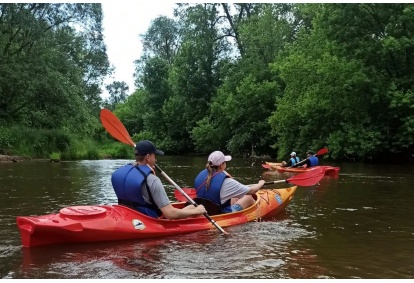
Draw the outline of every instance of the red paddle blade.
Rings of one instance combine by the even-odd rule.
[[[328,149],[326,148],[324,148],[320,150],[315,154],[317,156],[326,154],[328,151]]]
[[[188,201],[186,197],[182,194],[181,193],[178,189],[174,190],[174,195],[177,200],[181,202],[184,202]],[[183,191],[192,199],[194,199],[196,196],[196,190],[192,188],[182,188]]]
[[[135,146],[135,144],[132,140],[128,132],[124,126],[118,118],[110,111],[106,109],[101,109],[100,116],[101,122],[104,127],[113,137],[122,142],[129,145],[134,146]]]
[[[325,168],[321,167],[315,167],[315,168],[306,172],[292,177],[286,180],[289,183],[299,186],[311,186],[316,184],[322,179],[325,174]]]

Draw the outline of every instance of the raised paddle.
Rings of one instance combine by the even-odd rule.
[[[327,148],[323,148],[321,149],[315,154],[314,155],[314,156],[318,156],[326,154],[328,151],[328,149]]]
[[[285,180],[280,180],[265,182],[264,186],[273,184],[282,183],[288,183],[299,186],[312,186],[316,184],[324,177],[325,173],[325,167],[314,167],[314,168],[306,172],[297,175],[292,177]],[[196,197],[196,190],[192,188],[184,188],[186,194],[192,197]],[[179,193],[175,190],[174,194],[177,200],[181,201],[185,201]],[[252,185],[247,185],[250,186]]]
[[[110,111],[106,109],[102,109],[100,113],[100,117],[102,124],[107,131],[115,138],[120,141],[124,143],[135,147],[135,143],[132,140],[128,132],[120,120]],[[158,165],[155,164],[156,169],[179,191],[184,195],[184,196],[192,205],[197,206],[197,204],[163,171],[161,169]],[[223,234],[229,234],[221,228],[207,213],[202,214]]]

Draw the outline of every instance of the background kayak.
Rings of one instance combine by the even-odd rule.
[[[282,167],[280,163],[265,162],[267,163],[263,164],[262,163],[262,167],[266,169],[272,170],[276,170],[280,172],[286,172],[301,173],[306,172],[316,167],[320,167],[324,168],[325,172],[325,174],[336,174],[340,171],[340,167],[326,166],[317,166],[309,168],[296,168]]]

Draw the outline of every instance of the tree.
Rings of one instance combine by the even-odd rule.
[[[122,82],[118,81],[115,81],[110,84],[106,86],[106,88],[109,93],[109,97],[105,103],[105,108],[106,108],[113,111],[118,104],[123,103],[127,100],[128,93],[129,89],[128,85],[123,80]]]
[[[101,30],[102,13],[100,4],[56,4],[34,3],[22,4],[0,4],[0,72],[0,120],[6,123],[14,123],[36,128],[59,128],[72,129],[78,133],[91,132],[97,125],[97,115],[101,100],[100,95],[100,86],[104,77],[110,72]]]

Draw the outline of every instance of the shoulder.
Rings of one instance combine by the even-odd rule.
[[[149,174],[147,177],[148,184],[149,183],[155,183],[153,182],[158,183],[158,181],[161,185],[162,184],[160,178],[157,176],[153,174]]]
[[[223,182],[223,186],[226,188],[235,188],[249,190],[249,187],[243,184],[232,178],[225,178]]]

